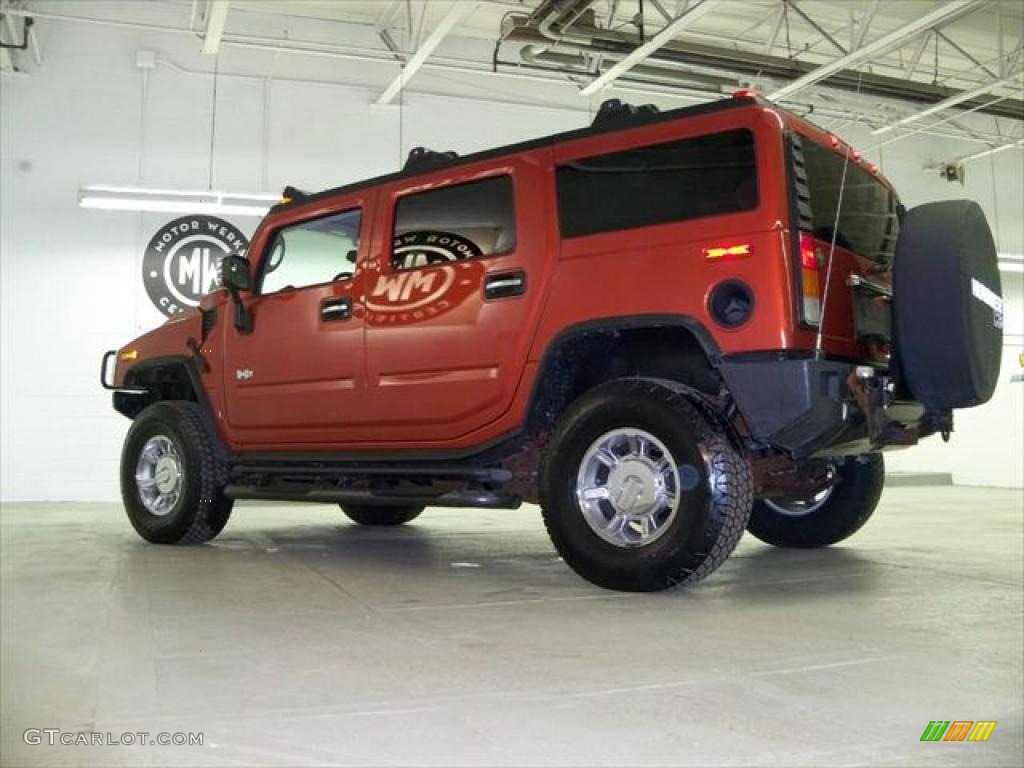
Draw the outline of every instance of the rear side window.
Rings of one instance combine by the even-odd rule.
[[[759,204],[753,134],[749,130],[740,129],[591,157],[565,164],[557,169],[557,190],[561,236],[568,238],[750,210]]]
[[[511,176],[505,175],[403,196],[396,203],[393,246],[391,262],[394,270],[405,270],[440,263],[497,255],[514,250],[516,241],[513,182]]]
[[[264,265],[260,293],[265,294],[272,293],[288,288],[298,288],[326,283],[352,277],[358,246],[361,212],[358,208],[340,213],[282,228],[276,233]]]

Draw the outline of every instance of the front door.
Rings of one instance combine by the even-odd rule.
[[[359,417],[359,399],[364,393],[363,313],[357,309],[362,278],[356,266],[364,259],[370,233],[370,215],[365,215],[363,198],[339,201],[331,212],[279,228],[267,237],[264,252],[256,255],[255,290],[248,304],[253,318],[253,331],[244,334],[229,324],[225,349],[225,387],[228,427],[236,440],[251,448],[282,447],[298,444],[328,444],[338,442],[338,434]]]

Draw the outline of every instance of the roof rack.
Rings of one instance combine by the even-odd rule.
[[[284,189],[282,193],[282,201],[287,202],[298,201],[310,195],[309,193],[288,184]]]
[[[602,103],[592,122],[592,125],[601,125],[630,118],[639,115],[655,114],[661,110],[654,104],[635,105],[624,103],[618,99],[608,99]]]
[[[421,147],[415,147],[410,151],[402,171],[418,171],[443,166],[460,157],[455,151],[436,151]]]

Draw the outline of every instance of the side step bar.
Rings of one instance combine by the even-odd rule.
[[[254,475],[279,476],[300,476],[309,475],[323,477],[337,477],[368,476],[397,478],[422,477],[471,480],[480,482],[503,483],[512,479],[512,474],[509,470],[500,468],[486,468],[452,465],[415,465],[399,466],[360,464],[347,465],[326,463],[306,464],[282,462],[278,463],[267,462],[261,463],[243,461],[232,467],[232,476],[241,477]]]
[[[223,491],[228,498],[236,499],[345,503],[375,505],[397,505],[401,504],[446,507],[467,507],[501,509],[516,509],[522,504],[521,499],[516,495],[486,490],[454,490],[438,494],[387,493],[370,489],[344,488],[308,488],[261,486],[230,484]]]

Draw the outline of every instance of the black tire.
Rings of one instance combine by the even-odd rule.
[[[884,485],[884,460],[880,453],[866,455],[864,463],[852,458],[835,467],[836,481],[828,495],[819,506],[804,514],[787,514],[764,500],[758,500],[754,505],[748,529],[758,539],[773,546],[795,548],[820,548],[842,541],[857,532],[870,518],[878,504]],[[775,501],[776,507],[786,508],[786,501]]]
[[[218,439],[205,422],[197,404],[185,401],[166,401],[150,405],[136,417],[126,436],[121,457],[121,493],[130,522],[141,537],[150,542],[161,544],[198,544],[212,539],[224,528],[231,514],[234,501],[223,496],[223,489],[227,481],[227,468]],[[161,436],[166,438],[173,444],[180,461],[181,486],[177,501],[163,514],[154,514],[143,501],[142,492],[136,479],[136,471],[143,449],[150,440]]]
[[[895,335],[895,356],[913,395],[931,410],[942,411],[979,405],[991,399],[1000,371],[1003,326],[1001,288],[995,244],[981,207],[974,201],[956,200],[925,204],[909,210],[902,221],[893,266],[893,304]]]
[[[340,507],[346,516],[360,525],[373,526],[395,526],[407,523],[419,516],[425,508],[421,506],[385,506],[340,504]]]
[[[681,393],[667,385],[647,379],[615,380],[594,388],[573,404],[563,416],[550,441],[541,467],[540,498],[546,528],[559,554],[579,575],[599,586],[620,591],[649,592],[695,582],[707,576],[726,560],[744,533],[752,502],[751,468],[721,430]],[[622,429],[643,430],[667,447],[680,478],[678,513],[666,519],[661,537],[635,546],[622,546],[605,540],[588,522],[576,494],[578,473],[590,447],[612,431]],[[613,505],[608,514],[619,512]]]

